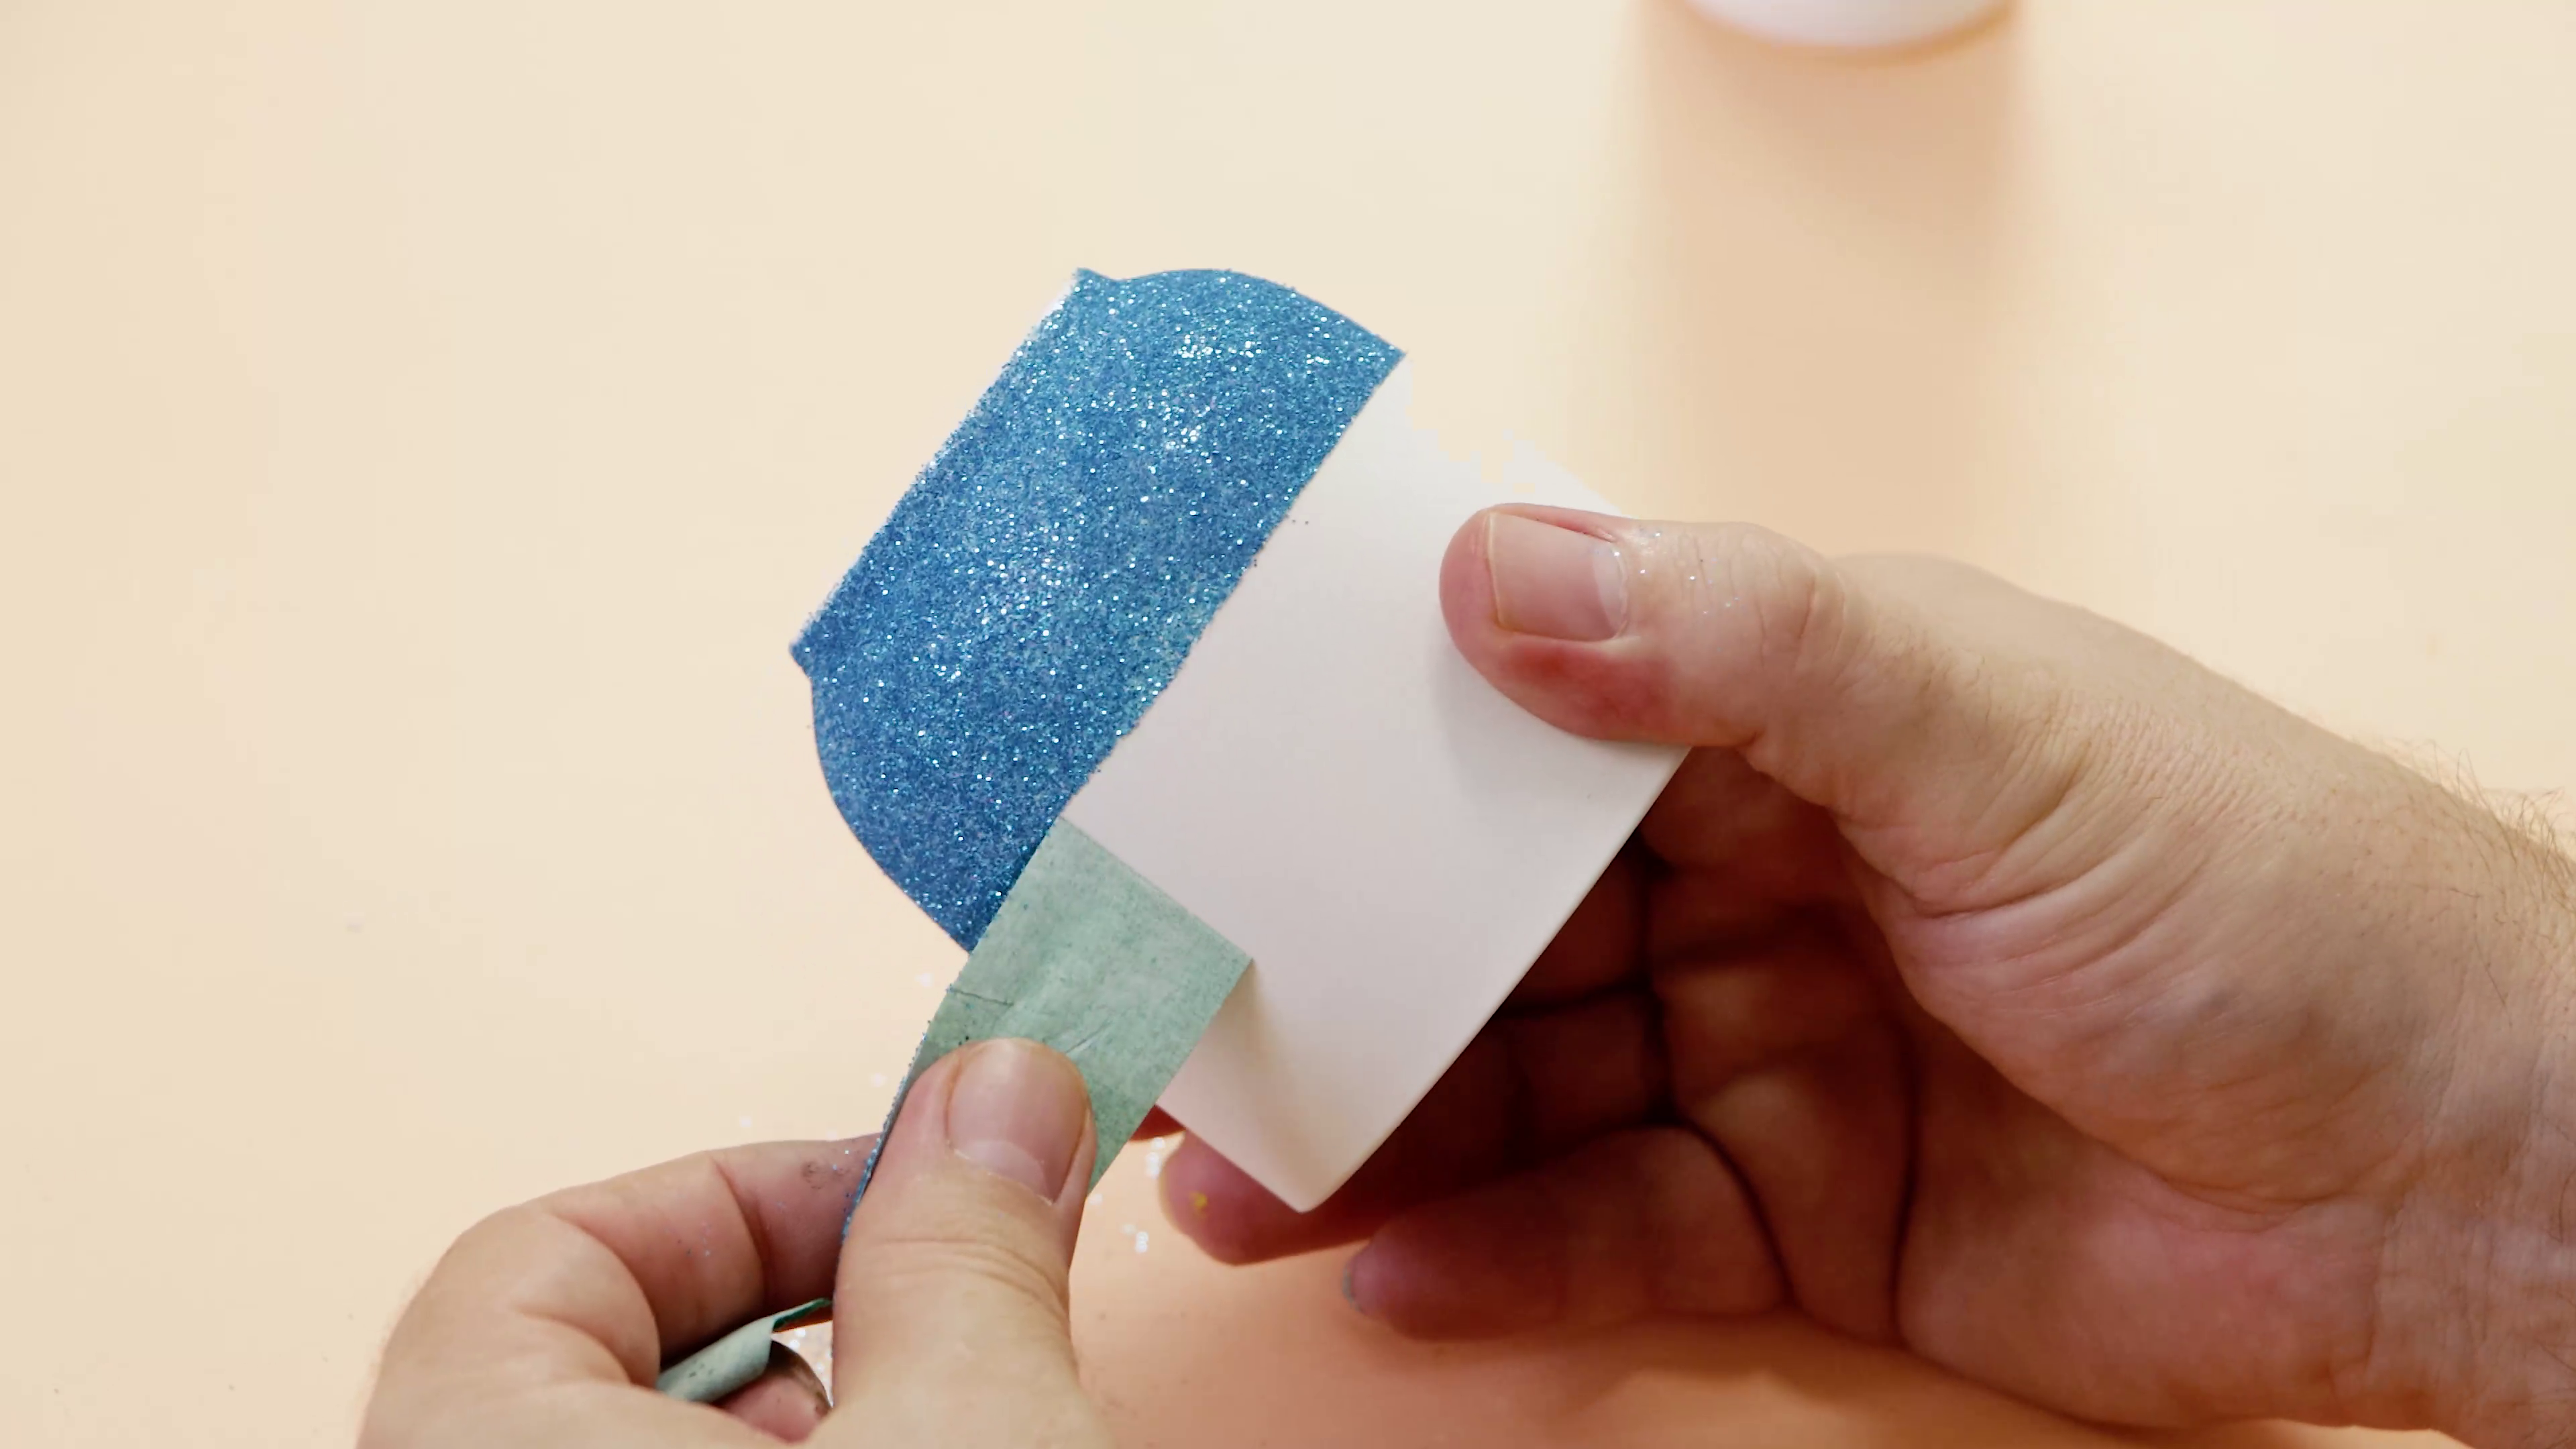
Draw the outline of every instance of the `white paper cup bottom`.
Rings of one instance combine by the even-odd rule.
[[[2004,0],[1691,0],[1699,10],[1737,28],[1767,39],[1793,44],[1852,49],[1888,47],[1927,41],[1969,26],[1999,8]]]

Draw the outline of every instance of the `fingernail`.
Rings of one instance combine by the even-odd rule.
[[[1487,514],[1487,556],[1494,595],[1496,622],[1505,630],[1561,640],[1587,642],[1611,639],[1623,628],[1627,602],[1625,564],[1618,547],[1591,535],[1513,514],[1496,512]]]
[[[786,1443],[800,1443],[808,1440],[831,1409],[831,1400],[814,1370],[801,1355],[782,1344],[771,1344],[768,1365],[761,1377],[722,1401],[718,1407],[740,1421]]]
[[[1366,1254],[1364,1249],[1347,1263],[1341,1282],[1342,1294],[1353,1309],[1364,1316],[1375,1317],[1359,1298],[1357,1279],[1361,1263]]]
[[[1051,1201],[1062,1192],[1089,1118],[1088,1092],[1078,1071],[1063,1057],[1027,1041],[995,1040],[968,1047],[952,1085],[948,1111],[949,1138],[955,1152],[994,1174],[1021,1183]]]

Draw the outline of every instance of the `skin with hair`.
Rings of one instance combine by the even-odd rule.
[[[1514,507],[1471,521],[1445,561],[1443,601],[1459,649],[1504,694],[1575,733],[1697,746],[1634,840],[1483,1036],[1353,1183],[1314,1214],[1294,1215],[1204,1147],[1185,1147],[1162,1177],[1175,1221],[1219,1257],[1240,1262],[1366,1239],[1347,1280],[1357,1306],[1406,1334],[1459,1338],[1612,1321],[1647,1312],[1741,1313],[1782,1304],[2048,1405],[2097,1419],[2162,1426],[2252,1415],[2446,1429],[2484,1445],[2556,1443],[2576,1377],[2566,1194],[2576,1183],[2566,1063],[2575,928],[2566,859],[2549,839],[2266,702],[2137,633],[1951,563],[1913,558],[1826,559],[1768,532]]]
[[[2576,1111],[2568,1069],[2576,890],[2554,837],[2293,716],[2134,632],[1940,560],[1824,557],[1762,530],[1508,507],[1465,524],[1440,581],[1452,638],[1488,681],[1537,715],[1576,733],[1695,747],[1662,799],[1498,1016],[1368,1165],[1318,1211],[1296,1215],[1203,1145],[1186,1144],[1161,1174],[1174,1222],[1220,1259],[1245,1262],[1361,1241],[1346,1282],[1355,1306],[1402,1334],[1454,1338],[1794,1305],[1824,1324],[2087,1418],[2160,1426],[2256,1415],[2444,1430],[2484,1447],[2562,1443],[2576,1402]],[[367,1447],[939,1442],[979,1449],[1110,1442],[1074,1373],[1063,1286],[1094,1139],[1078,1075],[1044,1048],[1005,1041],[962,1050],[916,1085],[836,1267],[839,1226],[866,1143],[770,1145],[691,1159],[497,1214],[458,1242],[395,1330],[361,1441]],[[840,1414],[783,1371],[715,1410],[653,1395],[656,1367],[741,1321],[837,1285]]]

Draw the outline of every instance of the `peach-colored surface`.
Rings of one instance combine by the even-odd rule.
[[[1949,50],[1878,65],[1781,54],[1714,33],[1672,0],[1501,3],[541,4],[17,2],[0,7],[0,963],[0,1444],[298,1446],[345,1441],[388,1315],[448,1237],[492,1205],[707,1144],[871,1126],[955,952],[864,860],[817,779],[788,638],[1069,269],[1233,265],[1303,286],[1413,350],[1433,416],[1463,448],[1525,437],[1637,511],[1762,519],[1829,547],[1946,549],[2149,629],[2345,729],[2462,750],[2492,785],[2576,783],[2576,85],[2576,7],[2539,3],[2047,0]],[[1095,1381],[1134,1444],[2039,1445],[2105,1437],[1790,1323],[1656,1330],[1580,1344],[1433,1350],[1392,1342],[1342,1309],[1330,1261],[1221,1272],[1164,1229],[1132,1152],[1086,1236],[1078,1318]],[[2332,1436],[2255,1427],[2185,1441],[2270,1446]]]

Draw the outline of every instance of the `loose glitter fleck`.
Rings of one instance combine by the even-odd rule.
[[[793,652],[813,684],[817,744],[835,802],[868,852],[955,940],[972,947],[1064,805],[1144,713],[1358,411],[1400,358],[1394,346],[1291,289],[1233,272],[1180,270],[1120,281],[1084,270],[929,464],[798,641]]]

